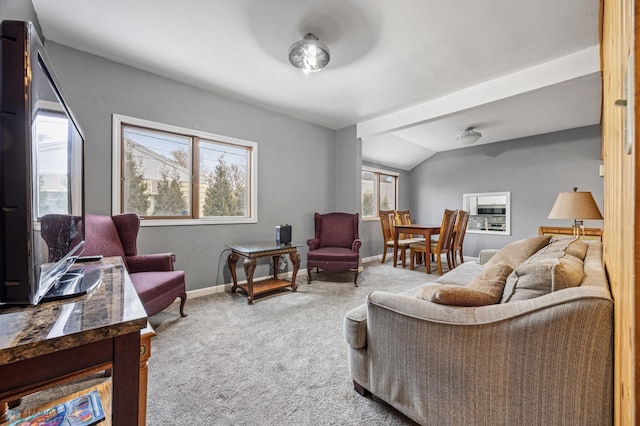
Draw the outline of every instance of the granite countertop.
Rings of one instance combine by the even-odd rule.
[[[110,257],[98,262],[85,264],[87,269],[96,268],[102,270],[102,283],[88,294],[64,300],[45,302],[38,305],[0,307],[0,365],[6,364],[105,339],[131,333],[144,328],[147,323],[147,316],[120,257]]]

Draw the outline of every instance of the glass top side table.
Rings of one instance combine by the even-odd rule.
[[[232,250],[227,260],[227,264],[233,279],[232,293],[239,288],[247,294],[247,300],[248,304],[253,304],[253,300],[257,295],[288,287],[291,287],[293,292],[297,292],[297,286],[295,282],[300,263],[300,256],[297,252],[297,248],[302,245],[296,243],[284,244],[278,244],[274,242],[251,242],[247,243],[230,243],[225,246]],[[263,257],[272,257],[274,266],[274,276],[267,279],[254,282],[253,276],[257,262],[257,259]],[[292,276],[290,281],[278,278],[278,266],[280,257],[288,254],[293,266]],[[236,266],[237,262],[240,257],[244,258],[243,265],[247,281],[247,284],[238,284],[236,270]]]

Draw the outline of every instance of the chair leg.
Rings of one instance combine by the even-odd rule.
[[[410,270],[414,270],[414,258],[417,253],[415,253],[413,248],[410,248]]]
[[[184,294],[180,295],[181,302],[180,303],[180,316],[182,317],[186,317],[187,315],[184,311],[184,307],[186,303],[187,297],[186,293],[182,293]]]
[[[459,251],[460,263],[464,263],[463,255],[462,250],[461,248]]]
[[[357,287],[358,287],[357,280],[359,272],[357,268],[356,267],[354,281],[354,286]]]
[[[381,263],[384,263],[386,258],[387,253],[387,249],[386,244],[383,250]]]
[[[308,277],[308,284],[311,284],[312,280],[311,275],[311,271],[312,267],[308,267],[307,269]]]
[[[437,253],[437,261],[438,271],[439,275],[443,275],[442,262],[441,253]]]

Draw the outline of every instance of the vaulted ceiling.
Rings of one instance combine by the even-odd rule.
[[[456,138],[466,127],[473,126],[484,135],[477,144],[489,143],[600,123],[601,80],[599,51],[598,0],[548,0],[526,1],[500,0],[304,0],[135,0],[32,0],[46,39],[211,91],[334,129],[355,125],[363,143],[363,160],[409,170],[436,152],[464,147]],[[289,46],[310,31],[331,49],[331,63],[321,72],[304,74],[289,64],[287,55]]]

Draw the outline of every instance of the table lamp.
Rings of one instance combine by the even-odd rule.
[[[599,209],[591,193],[592,192],[578,192],[577,187],[573,187],[573,192],[560,192],[557,198],[548,217],[550,219],[573,219],[574,236],[577,238],[580,234],[580,229],[584,228],[583,220],[602,220],[603,218]]]

